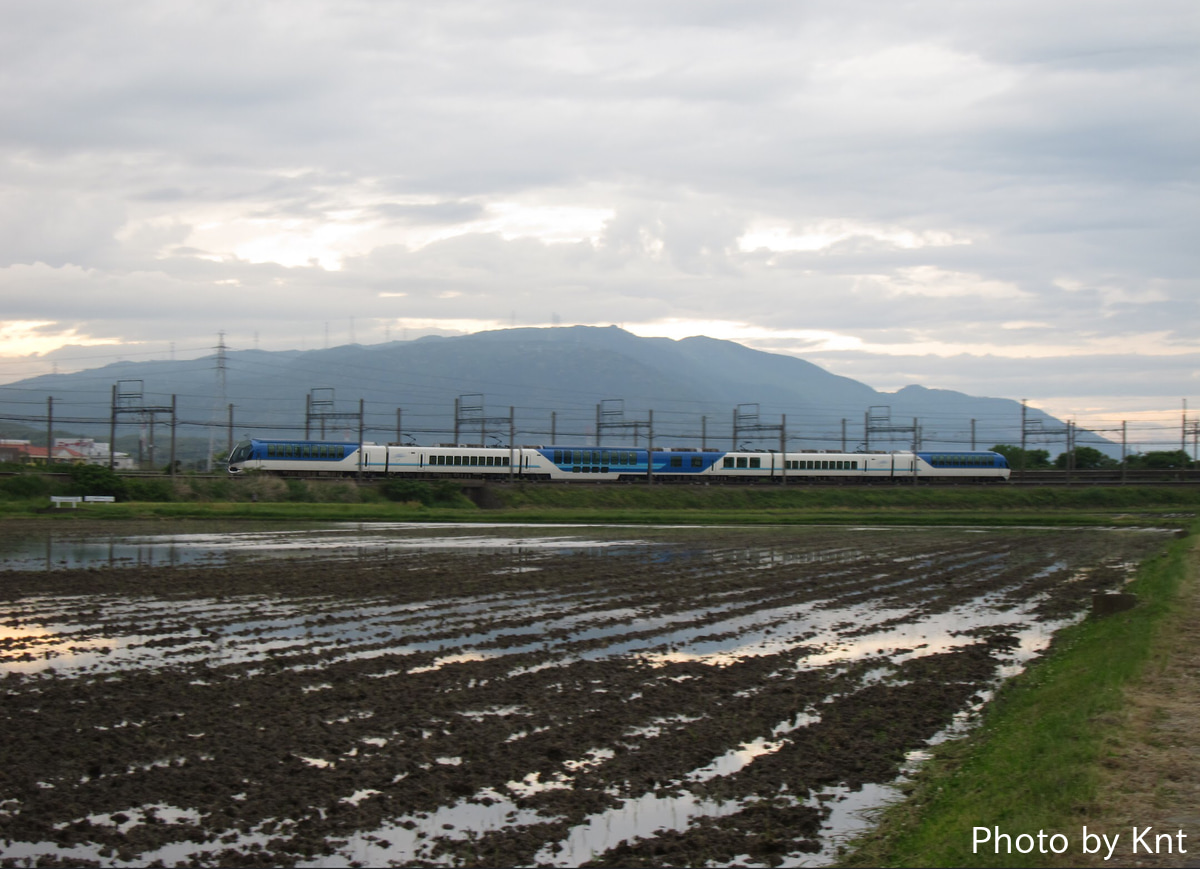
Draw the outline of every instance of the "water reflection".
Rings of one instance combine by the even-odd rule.
[[[455,550],[506,553],[525,551],[567,554],[582,551],[652,546],[639,539],[600,539],[583,534],[562,534],[558,529],[582,526],[470,526],[429,523],[345,523],[315,527],[265,531],[199,530],[168,534],[133,535],[108,532],[98,534],[79,529],[55,529],[15,535],[0,540],[0,570],[51,570],[98,567],[213,566],[259,558],[320,557],[363,558],[394,551],[419,550]],[[505,535],[493,532],[505,527],[522,530],[520,535]],[[493,533],[479,534],[482,528],[492,529]]]
[[[506,579],[456,595],[440,590],[418,600],[348,594],[157,597],[116,594],[29,594],[0,604],[0,671],[40,675],[22,683],[41,688],[47,680],[203,664],[187,673],[194,686],[251,678],[260,673],[304,673],[296,695],[317,700],[333,695],[330,668],[339,662],[386,659],[362,678],[437,681],[437,671],[465,675],[462,705],[451,710],[464,722],[515,718],[494,751],[559,725],[526,694],[486,706],[470,695],[477,677],[497,682],[549,669],[552,692],[575,664],[611,661],[648,676],[633,686],[649,695],[668,679],[697,679],[753,659],[778,656],[770,665],[783,680],[821,670],[850,674],[844,690],[853,692],[894,679],[901,664],[1004,634],[1013,642],[996,657],[1005,676],[1020,669],[1066,619],[1046,620],[1039,615],[1046,583],[1082,584],[1090,574],[1057,551],[1054,538],[1003,533],[790,531],[773,540],[761,532],[753,547],[728,537],[698,545],[697,534],[681,539],[644,529],[492,528],[359,524],[305,529],[139,535],[88,541],[68,536],[34,541],[36,567],[108,565],[214,565],[241,558],[372,557],[381,552],[455,551],[488,556],[482,575]],[[614,806],[548,832],[535,861],[575,866],[627,840],[738,812],[746,803],[703,799],[687,789],[771,765],[799,734],[822,721],[819,703],[762,722],[762,728],[672,771],[677,788],[619,794]],[[420,815],[394,817],[336,843],[336,862],[403,863],[442,859],[430,849],[435,838],[466,840],[496,830],[553,826],[562,819],[521,807],[522,798],[567,790],[618,756],[610,746],[581,744],[553,772],[516,770],[514,777]],[[386,730],[357,740],[353,753],[294,753],[308,769],[340,775],[354,769],[360,749],[407,751],[402,733]],[[891,792],[881,783],[854,794],[836,789],[804,798],[832,805],[829,842],[872,801]],[[557,582],[555,555],[604,552],[617,568],[588,587]],[[697,718],[644,716],[623,733],[645,751]],[[200,847],[180,842],[140,856],[140,861],[188,862]],[[335,791],[333,804],[367,806],[381,791],[356,785]],[[320,723],[329,727],[377,713],[344,706],[321,710]],[[89,849],[34,850],[17,842],[8,856],[54,854],[79,860],[97,858]],[[657,595],[666,576],[704,589],[703,597]],[[430,756],[429,765],[468,769],[473,761],[467,751]],[[230,833],[237,847],[266,843],[265,832]],[[648,565],[642,586],[626,588],[616,581]],[[5,544],[5,567],[16,569],[26,557]],[[524,552],[539,564],[489,557]],[[752,697],[762,684],[747,681],[736,696]],[[963,709],[946,732],[963,726],[973,709]],[[1108,569],[1129,571],[1133,562],[1124,555]],[[704,588],[707,577],[737,577]],[[291,822],[275,819],[280,836]]]

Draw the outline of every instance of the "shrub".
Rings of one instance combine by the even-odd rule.
[[[174,490],[171,481],[159,478],[151,479],[123,479],[127,498],[132,501],[153,502],[166,502],[174,500]]]
[[[12,498],[29,498],[44,497],[50,494],[50,486],[47,478],[40,474],[24,473],[0,479],[0,495]]]
[[[462,493],[459,485],[449,480],[441,480],[430,482],[396,479],[384,483],[380,490],[385,497],[392,501],[420,503],[424,506],[468,507],[473,505]]]
[[[421,481],[394,479],[383,484],[381,491],[388,500],[399,502],[416,502],[428,506],[433,503],[433,490],[429,484]]]
[[[126,481],[121,478],[111,469],[105,466],[88,464],[72,464],[67,472],[80,495],[93,495],[112,496],[120,500],[127,500],[127,490]]]
[[[286,500],[293,502],[309,502],[314,500],[311,492],[307,484],[303,480],[288,479],[285,481],[287,489]]]

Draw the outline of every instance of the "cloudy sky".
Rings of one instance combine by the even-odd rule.
[[[0,38],[0,381],[115,361],[208,355],[222,330],[230,348],[305,349],[517,326],[615,323],[640,335],[709,335],[799,356],[885,391],[913,383],[1018,399],[1077,420],[1178,417],[1181,399],[1200,411],[1200,251],[1198,202],[1200,5],[1191,0],[1023,0],[582,2],[345,0],[85,2],[4,0]]]

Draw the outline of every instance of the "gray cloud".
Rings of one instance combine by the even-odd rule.
[[[366,341],[482,324],[729,322],[757,331],[755,340],[881,387],[909,378],[977,393],[1086,397],[1098,388],[1175,396],[1195,383],[1197,308],[1196,200],[1198,15],[1192,2],[918,3],[589,3],[552,6],[522,1],[440,4],[299,1],[249,4],[152,3],[21,5],[9,10],[0,42],[6,73],[0,88],[0,294],[9,320],[57,323],[61,333],[150,345],[209,346],[217,329],[245,347],[319,346],[328,321]]]

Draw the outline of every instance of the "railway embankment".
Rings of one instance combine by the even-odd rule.
[[[1175,524],[1200,511],[1200,485],[1160,486],[1114,485],[1021,487],[1008,485],[825,486],[729,485],[542,484],[500,483],[463,487],[456,481],[376,481],[283,479],[262,474],[239,478],[184,475],[172,481],[162,477],[147,479],[98,474],[95,479],[74,480],[60,475],[22,474],[0,477],[0,516],[52,514],[61,518],[209,518],[334,521],[570,521],[640,523],[782,523],[897,522],[1013,524],[1042,523],[1140,523],[1164,518]],[[52,496],[115,496],[115,503],[72,510],[54,509]]]
[[[1194,725],[1200,709],[1200,685],[1194,677],[1200,665],[1200,551],[1197,534],[1200,524],[1193,524],[1190,533],[1144,563],[1128,589],[1139,601],[1132,610],[1102,617],[1095,614],[1058,634],[1048,655],[1004,686],[984,714],[981,725],[966,738],[942,744],[904,787],[907,797],[880,812],[877,826],[842,854],[842,866],[1195,866],[1200,850],[1200,734]]]

